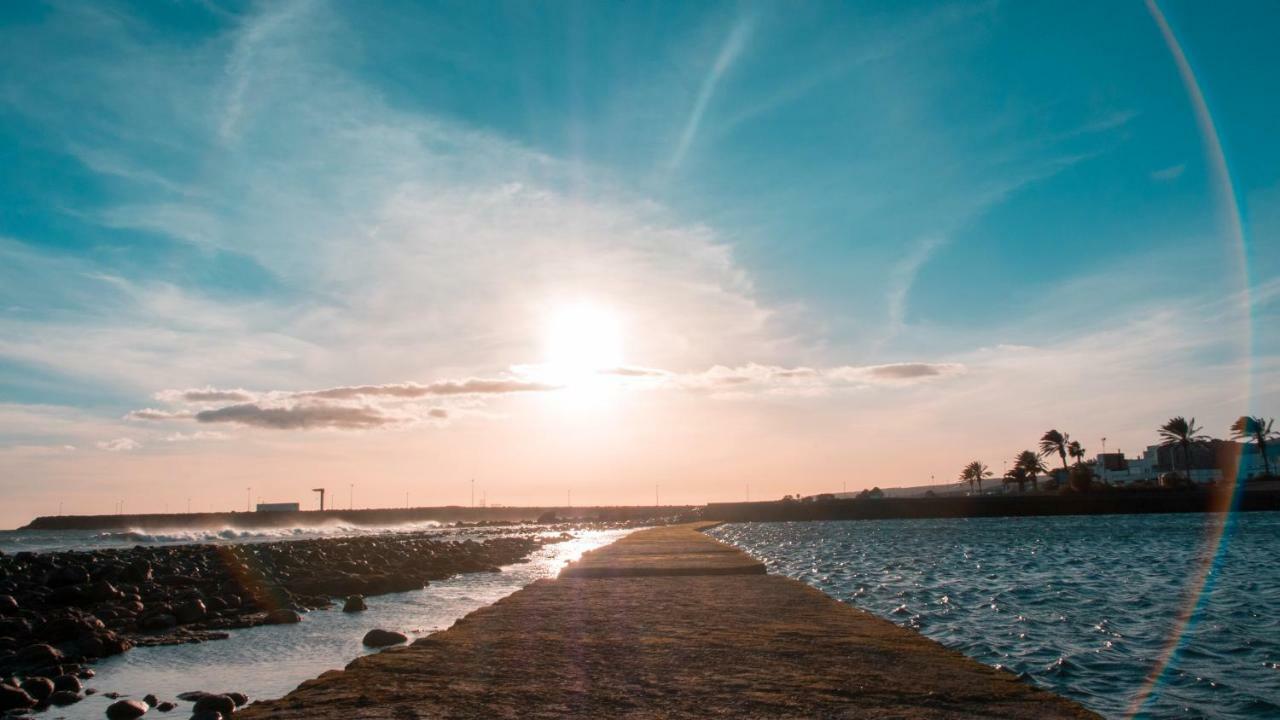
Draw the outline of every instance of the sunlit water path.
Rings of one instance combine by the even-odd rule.
[[[564,565],[591,549],[612,542],[631,530],[573,531],[574,540],[548,545],[536,552],[528,562],[503,567],[501,573],[474,573],[436,582],[422,590],[370,597],[367,612],[345,614],[337,607],[305,614],[302,624],[262,626],[232,631],[229,639],[196,644],[136,649],[91,665],[98,675],[85,683],[99,692],[72,706],[52,709],[35,717],[100,720],[111,701],[100,693],[113,691],[139,698],[153,692],[161,699],[175,700],[178,693],[195,690],[243,692],[253,698],[279,698],[303,681],[331,669],[340,669],[355,658],[370,651],[360,643],[366,631],[375,628],[397,630],[416,638],[446,628],[469,612],[492,603],[538,579],[555,576]],[[182,718],[190,714],[190,704],[182,703],[171,715]]]
[[[1175,617],[1194,588],[1187,586],[1203,558],[1211,524],[1223,522],[1220,516],[1186,515],[1119,516],[731,524],[711,531],[765,561],[770,571],[799,579],[837,598],[906,626],[990,665],[1004,666],[1034,682],[1076,699],[1108,717],[1121,717],[1176,627]],[[1202,612],[1191,622],[1183,646],[1142,717],[1280,718],[1280,513],[1248,513],[1239,516]]]

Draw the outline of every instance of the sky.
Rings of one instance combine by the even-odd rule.
[[[0,5],[0,528],[40,515],[242,509],[255,500],[314,504],[311,488],[326,486],[339,506],[470,504],[472,484],[488,504],[696,503],[950,481],[974,458],[996,468],[1055,427],[1089,449],[1139,453],[1167,417],[1188,415],[1219,437],[1238,414],[1280,415],[1280,143],[1273,131],[1280,100],[1280,8],[1269,2],[624,3],[227,2],[23,2]]]

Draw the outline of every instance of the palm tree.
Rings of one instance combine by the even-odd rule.
[[[1162,445],[1166,447],[1180,446],[1183,448],[1187,481],[1191,480],[1191,459],[1190,454],[1192,444],[1209,439],[1199,432],[1203,429],[1196,425],[1194,417],[1189,420],[1181,416],[1177,416],[1170,419],[1159,428],[1159,434],[1162,439]]]
[[[1052,429],[1045,432],[1040,439],[1040,457],[1047,457],[1054,454],[1060,455],[1064,470],[1067,469],[1067,456],[1070,436],[1055,429]]]
[[[962,480],[966,479],[969,481],[972,492],[974,482],[976,481],[978,491],[981,492],[983,479],[992,477],[992,473],[986,465],[980,461],[976,460],[969,463],[965,468],[961,476]]]
[[[975,481],[971,469],[971,465],[966,465],[962,470],[959,476],[959,481],[962,485],[967,482],[969,486],[971,495],[974,489],[974,483]]]
[[[1072,440],[1068,445],[1067,452],[1073,459],[1077,465],[1082,463],[1086,453],[1086,449],[1081,446],[1079,442]]]
[[[1269,461],[1266,453],[1268,440],[1279,436],[1273,429],[1274,419],[1266,419],[1259,417],[1241,416],[1231,425],[1230,429],[1234,438],[1248,440],[1252,440],[1257,447],[1264,463],[1266,477],[1272,476]]]
[[[1015,458],[1014,466],[1015,470],[1021,470],[1027,480],[1029,478],[1033,485],[1033,489],[1038,490],[1038,484],[1037,475],[1048,471],[1047,467],[1041,462],[1039,455],[1033,451],[1029,450],[1024,450],[1018,454]]]
[[[1011,482],[1017,484],[1020,493],[1025,492],[1025,484],[1027,480],[1027,474],[1024,468],[1018,465],[1016,465],[1004,475],[1003,480],[1006,485]]]

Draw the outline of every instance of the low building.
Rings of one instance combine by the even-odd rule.
[[[1227,440],[1214,439],[1191,445],[1190,479],[1197,484],[1207,484],[1234,477],[1246,480],[1263,476],[1266,466],[1256,444]],[[1152,445],[1146,448],[1141,457],[1128,458],[1121,452],[1098,454],[1096,458],[1095,471],[1100,478],[1113,485],[1128,485],[1138,483],[1157,483],[1167,472],[1187,476],[1187,459],[1181,446]],[[1280,443],[1273,443],[1267,447],[1267,457],[1273,474],[1280,468]]]
[[[292,502],[294,503],[259,503],[256,507],[256,512],[296,512],[300,511],[300,503]]]

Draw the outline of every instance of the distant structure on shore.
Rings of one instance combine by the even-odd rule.
[[[1195,484],[1208,484],[1223,481],[1224,472],[1242,480],[1257,478],[1265,475],[1267,465],[1257,445],[1230,440],[1213,439],[1192,444],[1189,478]],[[1102,481],[1113,485],[1126,485],[1158,483],[1162,475],[1174,473],[1184,476],[1188,474],[1182,449],[1164,445],[1149,445],[1139,457],[1127,458],[1122,451],[1097,454],[1093,471]],[[1275,468],[1280,461],[1280,445],[1267,445],[1266,450],[1267,461]]]
[[[287,503],[258,503],[256,507],[256,512],[296,512],[300,511],[300,503],[295,502]]]

